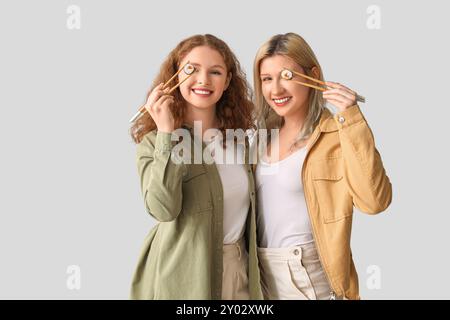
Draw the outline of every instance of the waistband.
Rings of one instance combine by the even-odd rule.
[[[319,259],[316,247],[314,242],[312,242],[307,244],[303,245],[284,248],[262,248],[258,247],[257,250],[258,254],[258,258],[262,260],[278,260],[287,261],[293,259],[301,259],[305,261],[308,260],[315,260]]]
[[[239,260],[242,256],[242,255],[246,253],[245,241],[243,237],[241,239],[234,243],[230,244],[224,244],[223,247],[223,255],[229,257],[237,257]]]

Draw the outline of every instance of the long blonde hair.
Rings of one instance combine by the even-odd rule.
[[[287,33],[273,36],[259,48],[254,61],[254,80],[255,102],[257,117],[259,123],[258,127],[268,129],[280,129],[284,122],[283,118],[274,111],[265,100],[261,90],[260,66],[263,59],[277,55],[282,55],[290,58],[303,68],[307,75],[317,78],[312,72],[312,67],[317,67],[319,74],[318,79],[323,81],[323,74],[319,63],[312,49],[302,37],[294,33]],[[321,92],[317,90],[310,89],[308,100],[308,110],[303,127],[293,146],[293,147],[302,141],[308,139],[314,130],[319,121],[325,105]]]

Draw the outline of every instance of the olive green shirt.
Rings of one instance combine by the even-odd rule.
[[[172,150],[175,144],[171,140],[171,134],[153,131],[146,134],[137,147],[137,164],[144,204],[147,212],[158,221],[157,225],[150,231],[145,239],[132,282],[131,299],[221,299],[222,291],[223,256],[223,193],[221,180],[215,164],[206,164],[203,160],[202,164],[177,164],[171,160]],[[247,156],[245,165],[249,183],[249,190],[251,203],[247,218],[245,232],[246,247],[249,254],[248,272],[250,299],[263,299],[260,283],[260,275],[257,256],[255,190],[253,175]],[[246,153],[248,156],[248,142],[246,138]]]

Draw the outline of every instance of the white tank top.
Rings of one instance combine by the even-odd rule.
[[[256,181],[258,208],[257,222],[258,230],[258,245],[263,248],[285,248],[314,242],[309,217],[305,200],[301,174],[304,159],[307,151],[306,147],[302,147],[286,158],[273,164],[268,163],[262,160],[258,163],[256,171]]]

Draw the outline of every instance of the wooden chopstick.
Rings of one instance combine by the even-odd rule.
[[[322,91],[328,90],[325,88],[321,87],[306,83],[298,81],[292,80],[290,81],[292,81],[299,84],[309,87]]]
[[[168,93],[169,94],[171,93],[177,88],[190,77],[193,73],[192,73],[188,75],[181,81],[176,85],[169,90]]]
[[[362,96],[358,94],[356,94],[356,100],[361,102],[365,103],[366,101],[365,97]]]
[[[167,82],[163,85],[162,89],[165,89],[168,84],[182,71],[187,64],[189,64],[189,61],[188,61],[180,68],[179,69],[168,81],[165,81]]]
[[[292,70],[288,69],[286,69],[291,71],[295,74],[302,77],[310,80],[321,84],[327,87],[328,89],[328,87],[325,82],[320,80],[306,75],[299,72]]]
[[[167,85],[177,76],[178,76],[181,71],[191,62],[187,61],[168,81],[166,81],[162,88],[163,90],[166,89]],[[144,114],[146,110],[145,107],[145,103],[144,105],[140,107],[136,114],[130,119],[130,122],[134,122],[136,120]],[[192,75],[194,73],[191,73],[186,76],[183,80],[179,82],[173,87],[169,90],[167,94],[171,93],[176,89]]]
[[[305,86],[320,90],[320,91],[324,91],[331,88],[332,89],[329,85],[328,87],[325,82],[320,80],[306,75],[296,71],[288,69],[289,68],[283,68],[290,71],[295,74],[299,76],[310,80],[316,82],[325,86],[326,88],[316,86],[302,82],[297,81],[293,80],[294,82]],[[356,100],[361,102],[365,103],[365,97],[362,96],[358,94],[356,94]]]

